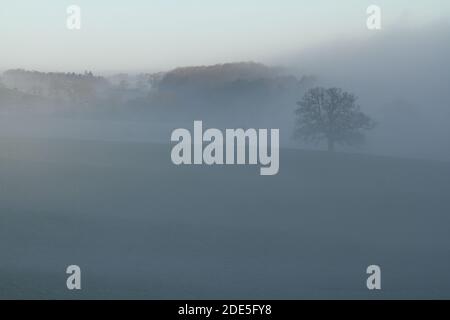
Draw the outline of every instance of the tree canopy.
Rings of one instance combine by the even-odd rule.
[[[374,127],[375,123],[371,118],[362,112],[360,107],[356,102],[356,98],[353,94],[346,92],[339,88],[329,88],[318,87],[310,89],[306,92],[301,101],[297,102],[298,108],[295,112],[297,117],[296,122],[295,137],[310,142],[318,142],[323,140],[327,140],[328,150],[333,151],[335,144],[355,145],[363,142],[364,138],[363,130],[368,130]]]

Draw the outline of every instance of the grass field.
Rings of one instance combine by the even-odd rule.
[[[280,156],[280,173],[275,176],[259,176],[259,166],[174,166],[170,159],[171,146],[146,143],[127,143],[0,138],[0,298],[165,298],[169,299],[216,298],[450,298],[450,163],[347,154],[282,149]],[[67,291],[65,267],[75,263],[82,268],[82,291]],[[382,291],[374,292],[366,289],[366,267],[371,264],[380,265],[382,270]]]

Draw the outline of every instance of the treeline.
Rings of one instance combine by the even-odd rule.
[[[105,78],[93,75],[93,73],[87,71],[83,74],[69,73],[61,73],[51,72],[47,73],[35,71],[30,71],[19,69],[14,70],[9,70],[3,73],[2,78],[2,82],[5,87],[9,89],[16,90],[23,93],[37,96],[78,103],[88,102],[104,92],[108,87],[108,82]]]
[[[55,108],[71,107],[71,110],[89,110],[99,112],[140,113],[159,111],[186,113],[193,110],[204,110],[204,108],[226,111],[244,109],[262,109],[271,106],[275,106],[281,101],[295,101],[299,93],[299,88],[306,88],[313,82],[312,78],[305,77],[298,79],[280,68],[275,68],[252,62],[242,62],[203,66],[179,68],[167,72],[132,74],[121,73],[109,76],[99,76],[87,71],[81,74],[69,73],[28,71],[20,69],[8,70],[1,75],[0,86],[4,88],[0,93],[0,107],[11,107],[15,104],[30,104],[29,100],[45,100],[47,105],[51,105]],[[25,100],[4,98],[8,95],[27,97]]]

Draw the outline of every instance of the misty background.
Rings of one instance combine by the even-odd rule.
[[[0,266],[0,298],[8,298],[308,298],[449,298],[450,283],[447,271],[450,266],[449,252],[450,128],[450,3],[446,1],[376,1],[381,9],[382,30],[372,31],[366,28],[366,9],[373,1],[226,1],[76,1],[81,8],[82,30],[71,31],[66,28],[66,8],[73,2],[50,0],[38,2],[5,0],[0,3]],[[192,129],[194,120],[202,120],[205,127],[226,128],[280,128],[280,173],[268,179],[258,175],[255,166],[177,167],[170,162],[170,133],[177,128]],[[377,123],[358,148],[337,146],[337,152],[325,152],[326,143],[309,144],[293,139],[296,104],[309,89],[316,87],[338,87],[356,95],[361,109]],[[86,289],[78,294],[65,289],[65,266],[78,263],[86,276]],[[367,292],[365,268],[373,263],[382,265],[384,290],[380,293]]]
[[[448,87],[450,76],[448,68],[450,29],[448,17],[450,6],[447,2],[382,2],[382,31],[369,31],[365,25],[367,4],[362,1],[339,4],[329,1],[319,1],[307,6],[301,1],[284,1],[278,5],[268,1],[248,2],[238,5],[199,1],[185,4],[175,1],[136,2],[132,7],[114,3],[104,4],[110,10],[102,11],[102,3],[79,2],[82,12],[82,28],[78,32],[65,29],[65,5],[60,2],[43,5],[20,1],[6,5],[7,10],[2,10],[2,52],[1,59],[0,134],[90,139],[168,142],[169,133],[176,127],[191,126],[192,120],[201,119],[210,127],[280,127],[283,146],[315,148],[292,140],[294,105],[308,88],[316,86],[336,86],[355,94],[364,111],[380,124],[368,134],[366,144],[358,150],[375,154],[450,160],[448,141],[449,100]]]

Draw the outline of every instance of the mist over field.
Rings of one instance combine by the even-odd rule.
[[[185,8],[190,16],[176,16],[186,29],[158,17],[158,12],[172,12],[173,8],[156,1],[152,19],[143,19],[143,10],[116,6],[109,17],[99,15],[100,6],[85,3],[88,21],[78,34],[69,34],[65,53],[46,37],[33,53],[33,31],[21,30],[5,16],[2,23],[9,22],[0,67],[0,299],[108,298],[181,299],[420,298],[449,298],[450,147],[450,24],[445,14],[447,7],[442,4],[442,16],[438,18],[434,8],[415,3],[412,18],[393,22],[403,6],[393,4],[381,31],[355,31],[360,14],[365,21],[365,5],[324,10],[326,0],[310,7],[286,0],[276,11],[265,1],[256,9],[245,3],[239,11],[225,5],[216,10],[213,4],[204,4],[206,14],[198,17],[195,8]],[[275,176],[261,176],[257,165],[174,165],[171,160],[171,132],[179,127],[192,131],[194,120],[202,120],[205,128],[280,129],[280,169]],[[320,127],[309,100],[334,92],[352,112],[344,113],[344,128],[360,125],[348,135],[327,135],[331,129]],[[66,285],[66,266],[74,264],[82,267],[83,290],[68,291]],[[367,265],[381,265],[383,290],[370,291],[366,288]],[[120,17],[124,13],[123,30],[114,25],[107,32],[108,18]],[[57,23],[50,9],[46,23],[38,24],[43,31]],[[242,18],[225,31],[224,22],[238,15]],[[338,21],[325,19],[342,11],[347,12]],[[299,115],[307,116],[307,126],[299,129]],[[67,36],[55,29],[53,41]],[[322,19],[315,22],[306,18],[315,14]],[[170,40],[179,39],[179,52]],[[28,41],[16,43],[21,33]],[[102,33],[115,31],[117,38]]]
[[[412,157],[419,157],[450,160],[450,150],[447,146],[450,135],[450,94],[448,90],[450,82],[450,71],[447,67],[450,62],[450,23],[445,19],[420,27],[406,23],[362,39],[345,38],[316,48],[307,50],[288,58],[301,74],[316,74],[324,85],[350,88],[360,98],[359,103],[379,121],[379,128],[373,131],[368,148],[371,152]]]
[[[275,61],[273,66],[252,62],[227,63],[208,66],[183,67],[155,73],[124,73],[109,75],[63,73],[57,74],[11,69],[2,74],[0,134],[15,135],[91,139],[166,142],[172,128],[191,125],[194,119],[204,120],[209,127],[280,127],[282,145],[290,147],[316,148],[291,139],[295,123],[293,116],[297,104],[306,90],[315,86],[340,87],[355,94],[361,107],[378,122],[377,128],[368,133],[365,145],[353,151],[405,157],[450,160],[449,150],[446,146],[450,133],[448,123],[450,118],[448,85],[450,81],[450,74],[448,70],[450,29],[448,21],[440,21],[420,27],[410,26],[394,26],[390,32],[382,32],[366,37],[344,38],[296,53],[287,53],[281,61]]]
[[[240,299],[359,298],[449,298],[448,269],[450,265],[448,246],[450,240],[448,230],[450,203],[448,199],[450,165],[446,163],[323,152],[282,149],[280,174],[270,177],[260,176],[255,166],[175,166],[169,161],[170,145],[145,143],[53,141],[10,139],[3,138],[0,177],[7,186],[0,195],[0,249],[2,253],[0,297],[5,298],[45,298]],[[383,267],[382,290],[374,293],[366,288],[366,267],[375,263]],[[82,290],[75,292],[67,290],[65,268],[70,264],[78,264],[82,270]]]

